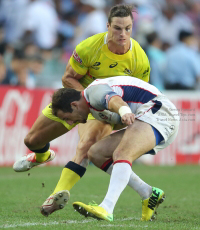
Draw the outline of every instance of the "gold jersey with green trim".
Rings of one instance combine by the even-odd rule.
[[[138,42],[131,38],[130,39],[130,48],[128,52],[124,54],[120,55],[112,53],[108,48],[107,43],[107,32],[103,33],[100,33],[90,37],[83,41],[78,45],[76,47],[70,59],[70,64],[75,71],[79,74],[83,76],[79,81],[82,85],[85,88],[96,79],[100,78],[106,78],[116,76],[132,76],[148,82],[150,74],[150,66],[148,58],[144,51],[141,47]]]

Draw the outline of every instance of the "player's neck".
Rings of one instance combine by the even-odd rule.
[[[89,114],[90,112],[89,104],[87,102],[84,96],[84,91],[81,92],[81,97],[79,101],[81,103],[79,103],[81,108]]]
[[[122,46],[116,45],[115,43],[110,40],[110,41],[108,40],[107,42],[108,48],[111,52],[119,55],[122,55],[128,52],[130,48],[130,40],[126,45]]]

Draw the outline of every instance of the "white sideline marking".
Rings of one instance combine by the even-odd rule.
[[[133,220],[140,220],[140,218],[132,217],[126,217],[128,218],[115,219],[118,220],[122,221]]]
[[[63,221],[59,222],[55,221],[54,222],[42,223],[37,222],[35,223],[31,223],[27,222],[29,223],[18,224],[14,224],[6,225],[8,224],[2,225],[0,226],[0,230],[2,228],[14,228],[19,227],[34,226],[40,225],[45,226],[52,225],[67,224],[82,224],[94,221],[92,220],[77,221],[75,220],[66,220],[68,221]]]
[[[114,224],[104,224],[99,227],[135,227],[146,228],[149,226],[147,225],[143,226],[135,224],[116,224],[112,223]],[[140,218],[130,217],[126,218],[118,219],[114,219],[120,221],[135,220],[140,220]]]
[[[0,226],[0,229],[12,228],[21,227],[38,226],[40,225],[41,226],[55,225],[72,224],[82,224],[97,221],[97,220],[92,219],[90,220],[77,221],[75,220],[69,220],[65,221],[65,220],[59,222],[55,221],[52,222],[42,223],[37,222],[33,223],[27,222],[29,223],[15,224],[5,224]],[[116,224],[112,223],[114,224],[103,224],[99,226],[102,227],[136,227],[144,227],[144,228],[148,227],[148,225],[144,226],[142,226],[135,224]],[[127,218],[115,219],[117,222],[117,220],[120,221],[135,220],[139,220],[139,218],[129,217]]]
[[[102,225],[99,227],[135,227],[146,228],[149,226],[144,226],[133,224],[126,225],[128,224],[121,225],[109,224],[107,225]]]

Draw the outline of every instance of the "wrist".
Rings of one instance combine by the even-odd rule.
[[[118,112],[121,117],[128,113],[132,113],[132,112],[130,108],[131,107],[125,106],[121,106],[118,111]]]

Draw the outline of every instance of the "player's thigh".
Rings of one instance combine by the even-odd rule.
[[[40,132],[45,133],[46,136],[57,137],[67,132],[68,130],[62,123],[52,120],[48,118],[42,114],[37,118],[37,119],[31,128],[29,132],[30,133]],[[50,133],[47,133],[48,132]]]
[[[113,153],[119,144],[124,134],[125,130],[125,129],[122,130],[120,130],[108,136],[104,137],[104,138],[93,145],[91,147],[88,152],[88,156],[91,162],[92,161],[97,167],[101,167],[105,162],[107,160],[113,157]]]
[[[41,114],[37,119],[33,125],[29,132],[25,138],[25,144],[30,148],[37,148],[35,149],[42,147],[54,139],[66,133],[68,130],[62,123],[52,120]]]
[[[152,128],[150,124],[140,121],[136,119],[132,125],[128,126],[119,144],[115,150],[113,154],[113,159],[114,161],[119,160],[127,160],[131,162],[132,162],[142,155],[154,148],[156,144],[156,141],[154,133]]]

